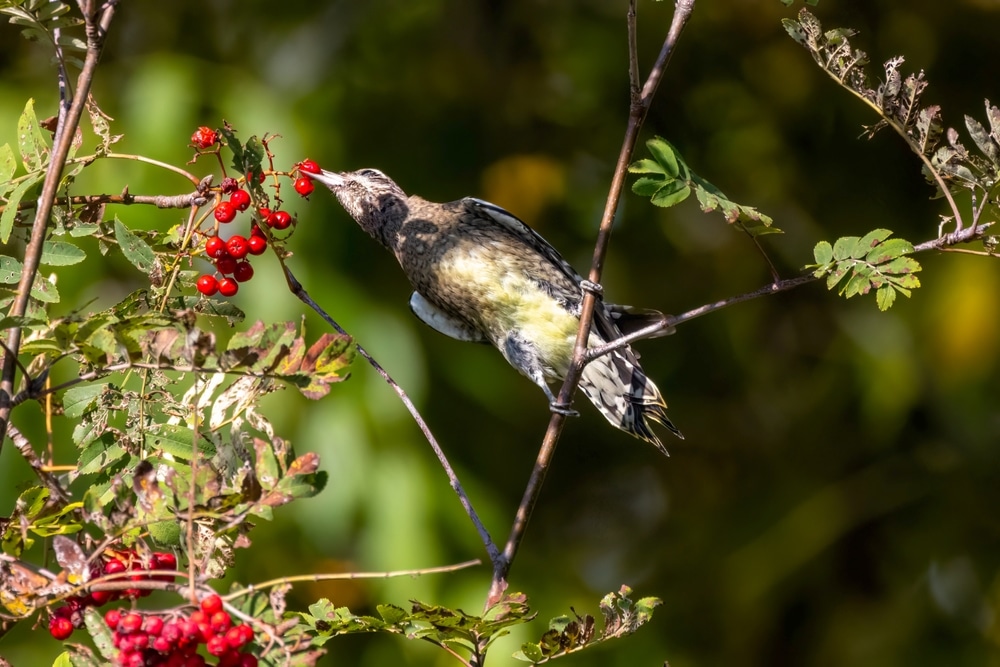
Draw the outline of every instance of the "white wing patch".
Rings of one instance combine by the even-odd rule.
[[[489,342],[481,332],[470,327],[460,320],[452,317],[431,303],[418,292],[414,291],[409,301],[409,305],[413,313],[422,321],[433,329],[445,335],[458,340],[470,342],[484,343]]]

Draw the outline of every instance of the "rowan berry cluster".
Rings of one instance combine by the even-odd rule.
[[[116,609],[109,610],[104,617],[105,622],[112,631],[113,644],[118,651],[115,664],[125,667],[203,667],[209,664],[204,656],[197,653],[199,646],[204,645],[206,653],[218,659],[215,667],[257,667],[258,659],[253,654],[241,651],[251,643],[254,637],[253,629],[247,624],[234,624],[229,613],[224,610],[221,598],[213,593],[202,600],[198,609],[185,616],[176,614],[169,617],[161,615]]]
[[[131,599],[148,596],[152,591],[149,589],[129,588],[122,591],[94,590],[87,594],[68,598],[65,603],[52,611],[49,621],[49,632],[56,640],[65,640],[71,635],[74,629],[83,627],[83,613],[86,608],[92,606],[100,606],[123,597]],[[150,557],[148,563],[144,563],[135,550],[118,551],[93,563],[90,568],[90,578],[95,579],[102,576],[118,574],[131,571],[136,572],[128,577],[131,581],[140,581],[159,580],[171,582],[176,578],[172,575],[152,575],[140,573],[149,570],[177,570],[177,561],[174,554],[166,552],[154,552]]]
[[[256,221],[251,223],[249,236],[234,234],[225,239],[219,236],[219,226],[233,222],[239,214],[249,209],[252,203],[251,195],[236,178],[227,177],[221,182],[220,193],[213,212],[217,224],[212,233],[206,235],[204,249],[206,257],[213,261],[216,273],[200,275],[196,283],[197,291],[206,296],[212,296],[218,293],[227,297],[235,296],[239,289],[239,284],[249,280],[255,275],[248,256],[263,254],[267,248],[267,238]],[[314,183],[305,173],[317,173],[321,170],[317,163],[311,160],[304,160],[295,165],[292,174],[298,174],[292,186],[302,197],[308,197],[314,189]],[[287,211],[279,210],[273,211],[262,207],[257,210],[260,221],[272,230],[286,230],[293,224],[293,217]],[[192,146],[202,150],[208,149],[220,142],[217,132],[207,127],[201,127],[191,136]]]

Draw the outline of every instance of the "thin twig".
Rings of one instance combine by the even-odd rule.
[[[609,243],[614,218],[624,186],[628,165],[631,161],[640,130],[667,64],[682,31],[694,8],[695,0],[677,0],[671,25],[658,57],[638,97],[631,100],[628,124],[616,166],[596,242],[591,269],[588,278],[592,283],[600,284],[604,261]],[[520,504],[501,560],[495,563],[494,574],[486,604],[487,608],[498,602],[507,586],[507,575],[525,532],[527,524],[538,497],[565,422],[565,414],[553,412],[533,469]],[[594,292],[586,291],[584,295],[577,338],[572,362],[557,399],[560,404],[569,405],[577,388],[586,359],[586,352],[596,300]],[[638,56],[634,54],[635,44],[630,44],[630,62]],[[633,25],[632,19],[628,18],[629,26]],[[630,13],[635,8],[630,5]]]
[[[432,448],[447,476],[451,486],[457,495],[463,508],[473,523],[486,549],[494,569],[503,557],[478,515],[442,449],[434,437],[427,424],[405,392],[386,371],[361,345],[355,344],[357,350],[393,390],[398,396],[411,415]],[[320,315],[330,326],[343,335],[350,335],[312,299],[284,262],[284,258],[279,257],[289,289],[298,298]]]
[[[70,496],[63,488],[57,479],[46,470],[44,465],[37,455],[30,442],[11,422],[7,424],[7,436],[11,438],[15,446],[41,481],[50,492],[52,498],[64,504],[70,501]]]
[[[84,12],[87,37],[87,51],[70,109],[57,129],[56,136],[60,138],[53,150],[38,204],[29,242],[26,247],[22,273],[19,281],[16,296],[8,315],[20,317],[25,314],[30,296],[30,290],[38,270],[47,228],[64,167],[89,94],[105,37],[118,4],[117,0],[108,0],[103,5],[99,20],[95,22],[95,14]],[[14,359],[20,348],[22,328],[15,326],[8,330],[7,342],[10,352],[5,353],[0,379],[0,447],[6,430],[11,408],[10,399],[13,391],[16,366]]]

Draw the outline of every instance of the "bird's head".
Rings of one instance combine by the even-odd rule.
[[[358,171],[340,173],[323,170],[317,173],[304,173],[309,177],[327,186],[333,193],[347,212],[355,219],[362,228],[375,238],[385,243],[386,227],[396,231],[408,214],[407,196],[397,184],[382,172],[374,169],[363,169]]]

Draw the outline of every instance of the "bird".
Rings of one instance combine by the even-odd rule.
[[[321,170],[305,174],[329,188],[346,212],[376,241],[394,255],[413,288],[409,303],[412,312],[429,327],[456,340],[493,344],[509,364],[543,390],[553,411],[575,414],[569,407],[559,404],[548,383],[563,380],[571,364],[585,289],[599,293],[600,287],[583,279],[553,246],[521,220],[497,205],[471,197],[440,204],[406,193],[394,181],[376,168],[345,172]],[[665,455],[667,450],[650,426],[651,421],[661,425],[683,440],[683,436],[666,415],[666,404],[658,388],[644,373],[632,348],[625,346],[593,359],[582,371],[579,387],[602,415],[615,427],[653,445]],[[665,319],[662,313],[605,303],[598,298],[588,344],[589,348],[616,340],[624,334]],[[666,325],[658,335],[673,333]]]

